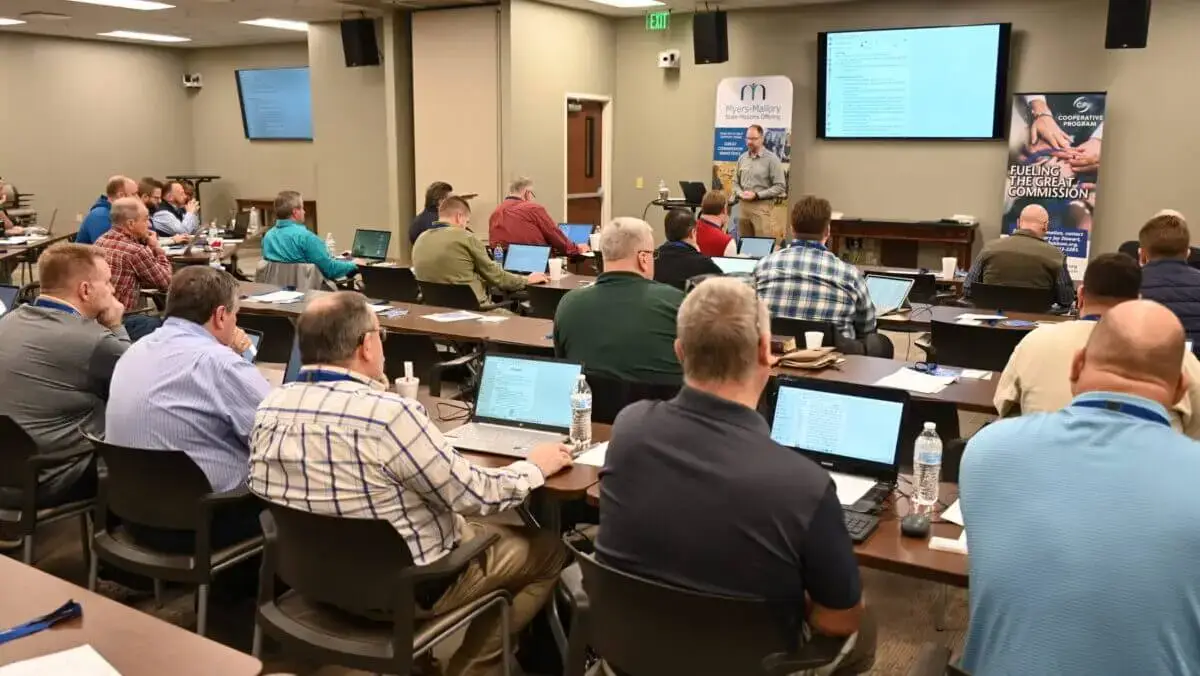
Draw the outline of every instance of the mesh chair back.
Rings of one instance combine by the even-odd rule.
[[[471,286],[466,285],[445,284],[422,281],[418,282],[421,293],[423,304],[444,307],[466,310],[479,310],[480,304]]]
[[[108,443],[89,435],[106,468],[106,476],[99,498],[105,509],[114,513],[124,521],[154,528],[185,530],[198,530],[202,516],[201,499],[212,492],[208,479],[185,452],[129,448]]]
[[[537,318],[553,319],[557,308],[565,293],[557,289],[552,289],[537,285],[530,285],[525,288],[531,308],[530,316]]]
[[[680,384],[661,384],[627,381],[594,371],[587,371],[585,375],[592,392],[593,407],[592,412],[593,422],[611,425],[622,408],[637,401],[649,399],[658,400],[667,400],[676,396],[681,388]]]
[[[608,663],[627,676],[659,676],[665,674],[686,674],[690,676],[746,676],[763,673],[762,661],[770,654],[795,651],[800,641],[799,613],[805,603],[799,598],[791,609],[781,610],[764,601],[726,597],[685,590],[624,573],[597,561],[590,555],[578,554],[576,559],[580,564],[589,605],[587,634],[589,643]]]
[[[23,478],[29,470],[27,466],[28,461],[37,451],[36,443],[32,439],[17,423],[7,416],[0,416],[0,465],[0,488],[24,489]]]
[[[931,324],[931,339],[936,363],[946,365],[967,368],[999,371],[1003,370],[1016,346],[1027,334],[1027,330],[986,326],[973,326],[935,320]]]
[[[419,302],[420,289],[410,269],[401,267],[371,266],[360,266],[359,270],[364,286],[364,293],[370,297],[379,298],[390,301],[413,303]]]
[[[973,283],[970,288],[970,302],[977,307],[1024,312],[1039,313],[1048,313],[1056,299],[1055,289],[991,285],[980,283]]]

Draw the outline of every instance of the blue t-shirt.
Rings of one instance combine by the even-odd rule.
[[[1061,411],[999,421],[981,430],[968,443],[961,466],[960,487],[970,558],[970,624],[962,666],[975,676],[1049,674],[1060,676],[1110,674],[1190,674],[1200,665],[1200,489],[1200,444],[1170,429],[1164,407],[1141,397],[1111,393],[1085,393]],[[1125,411],[1091,407],[1085,401],[1127,404]]]

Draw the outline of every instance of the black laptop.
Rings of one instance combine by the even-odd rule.
[[[702,202],[703,198],[707,191],[705,183],[697,181],[680,181],[680,186],[686,202],[690,205],[699,206]]]

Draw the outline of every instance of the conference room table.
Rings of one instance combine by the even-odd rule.
[[[842,361],[833,366],[817,369],[806,369],[777,366],[772,371],[777,375],[796,376],[864,385],[872,385],[881,379],[913,364],[898,360],[857,355],[845,355]],[[988,371],[986,379],[967,378],[961,377],[936,394],[912,393],[913,398],[933,402],[951,404],[961,410],[993,414],[997,413],[993,401],[997,384],[1000,374]]]
[[[953,288],[955,292],[961,294],[965,281],[965,276],[956,276],[948,279],[937,270],[869,265],[859,265],[857,266],[864,274],[913,276],[920,274],[931,274],[934,278],[937,285],[941,287]]]
[[[0,666],[89,644],[123,676],[212,676],[255,676],[261,672],[262,664],[257,658],[233,649],[7,557],[0,556],[0,628],[14,627],[51,612],[72,599],[82,605],[82,617],[64,622],[43,631],[0,645]]]
[[[596,276],[583,274],[573,274],[567,273],[556,279],[551,279],[543,283],[535,285],[541,288],[551,289],[560,291],[564,293],[578,288],[582,288],[594,284],[596,280]]]
[[[1065,315],[992,310],[986,308],[966,307],[951,305],[933,305],[913,302],[911,308],[876,317],[879,329],[906,332],[930,331],[933,321],[952,323],[958,320],[959,316],[965,314],[988,315],[1002,314],[1005,318],[1038,323],[1055,323],[1074,319],[1074,316]],[[1029,331],[1031,327],[1019,327],[1007,326],[1001,321],[985,324],[990,327],[1005,330]]]

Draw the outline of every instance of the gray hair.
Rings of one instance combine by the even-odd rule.
[[[508,194],[516,194],[521,193],[531,188],[534,183],[532,179],[527,177],[519,177],[510,182]]]
[[[289,219],[294,211],[303,207],[303,199],[299,192],[290,190],[280,191],[275,199],[273,207],[276,219]]]
[[[635,257],[639,250],[654,248],[653,232],[650,225],[643,220],[631,217],[618,217],[603,227],[600,234],[600,249],[605,261],[618,261]]]
[[[341,291],[312,302],[302,313],[297,324],[297,335],[302,364],[341,364],[351,359],[364,336],[374,328],[373,315],[364,296],[354,291]]]
[[[183,268],[173,276],[169,287],[165,312],[166,317],[178,317],[194,323],[202,325],[209,321],[219,307],[223,306],[232,313],[238,306],[239,283],[229,272],[204,265],[191,265]]]
[[[770,333],[770,319],[766,306],[756,295],[754,289],[736,278],[715,277],[704,280],[689,293],[680,307],[677,319],[677,330],[684,374],[688,379],[700,382],[735,382],[744,380],[756,363],[760,341]]]
[[[115,199],[111,204],[110,215],[110,223],[114,226],[119,226],[138,219],[141,211],[147,211],[146,207],[140,199],[136,197],[129,196]]]

